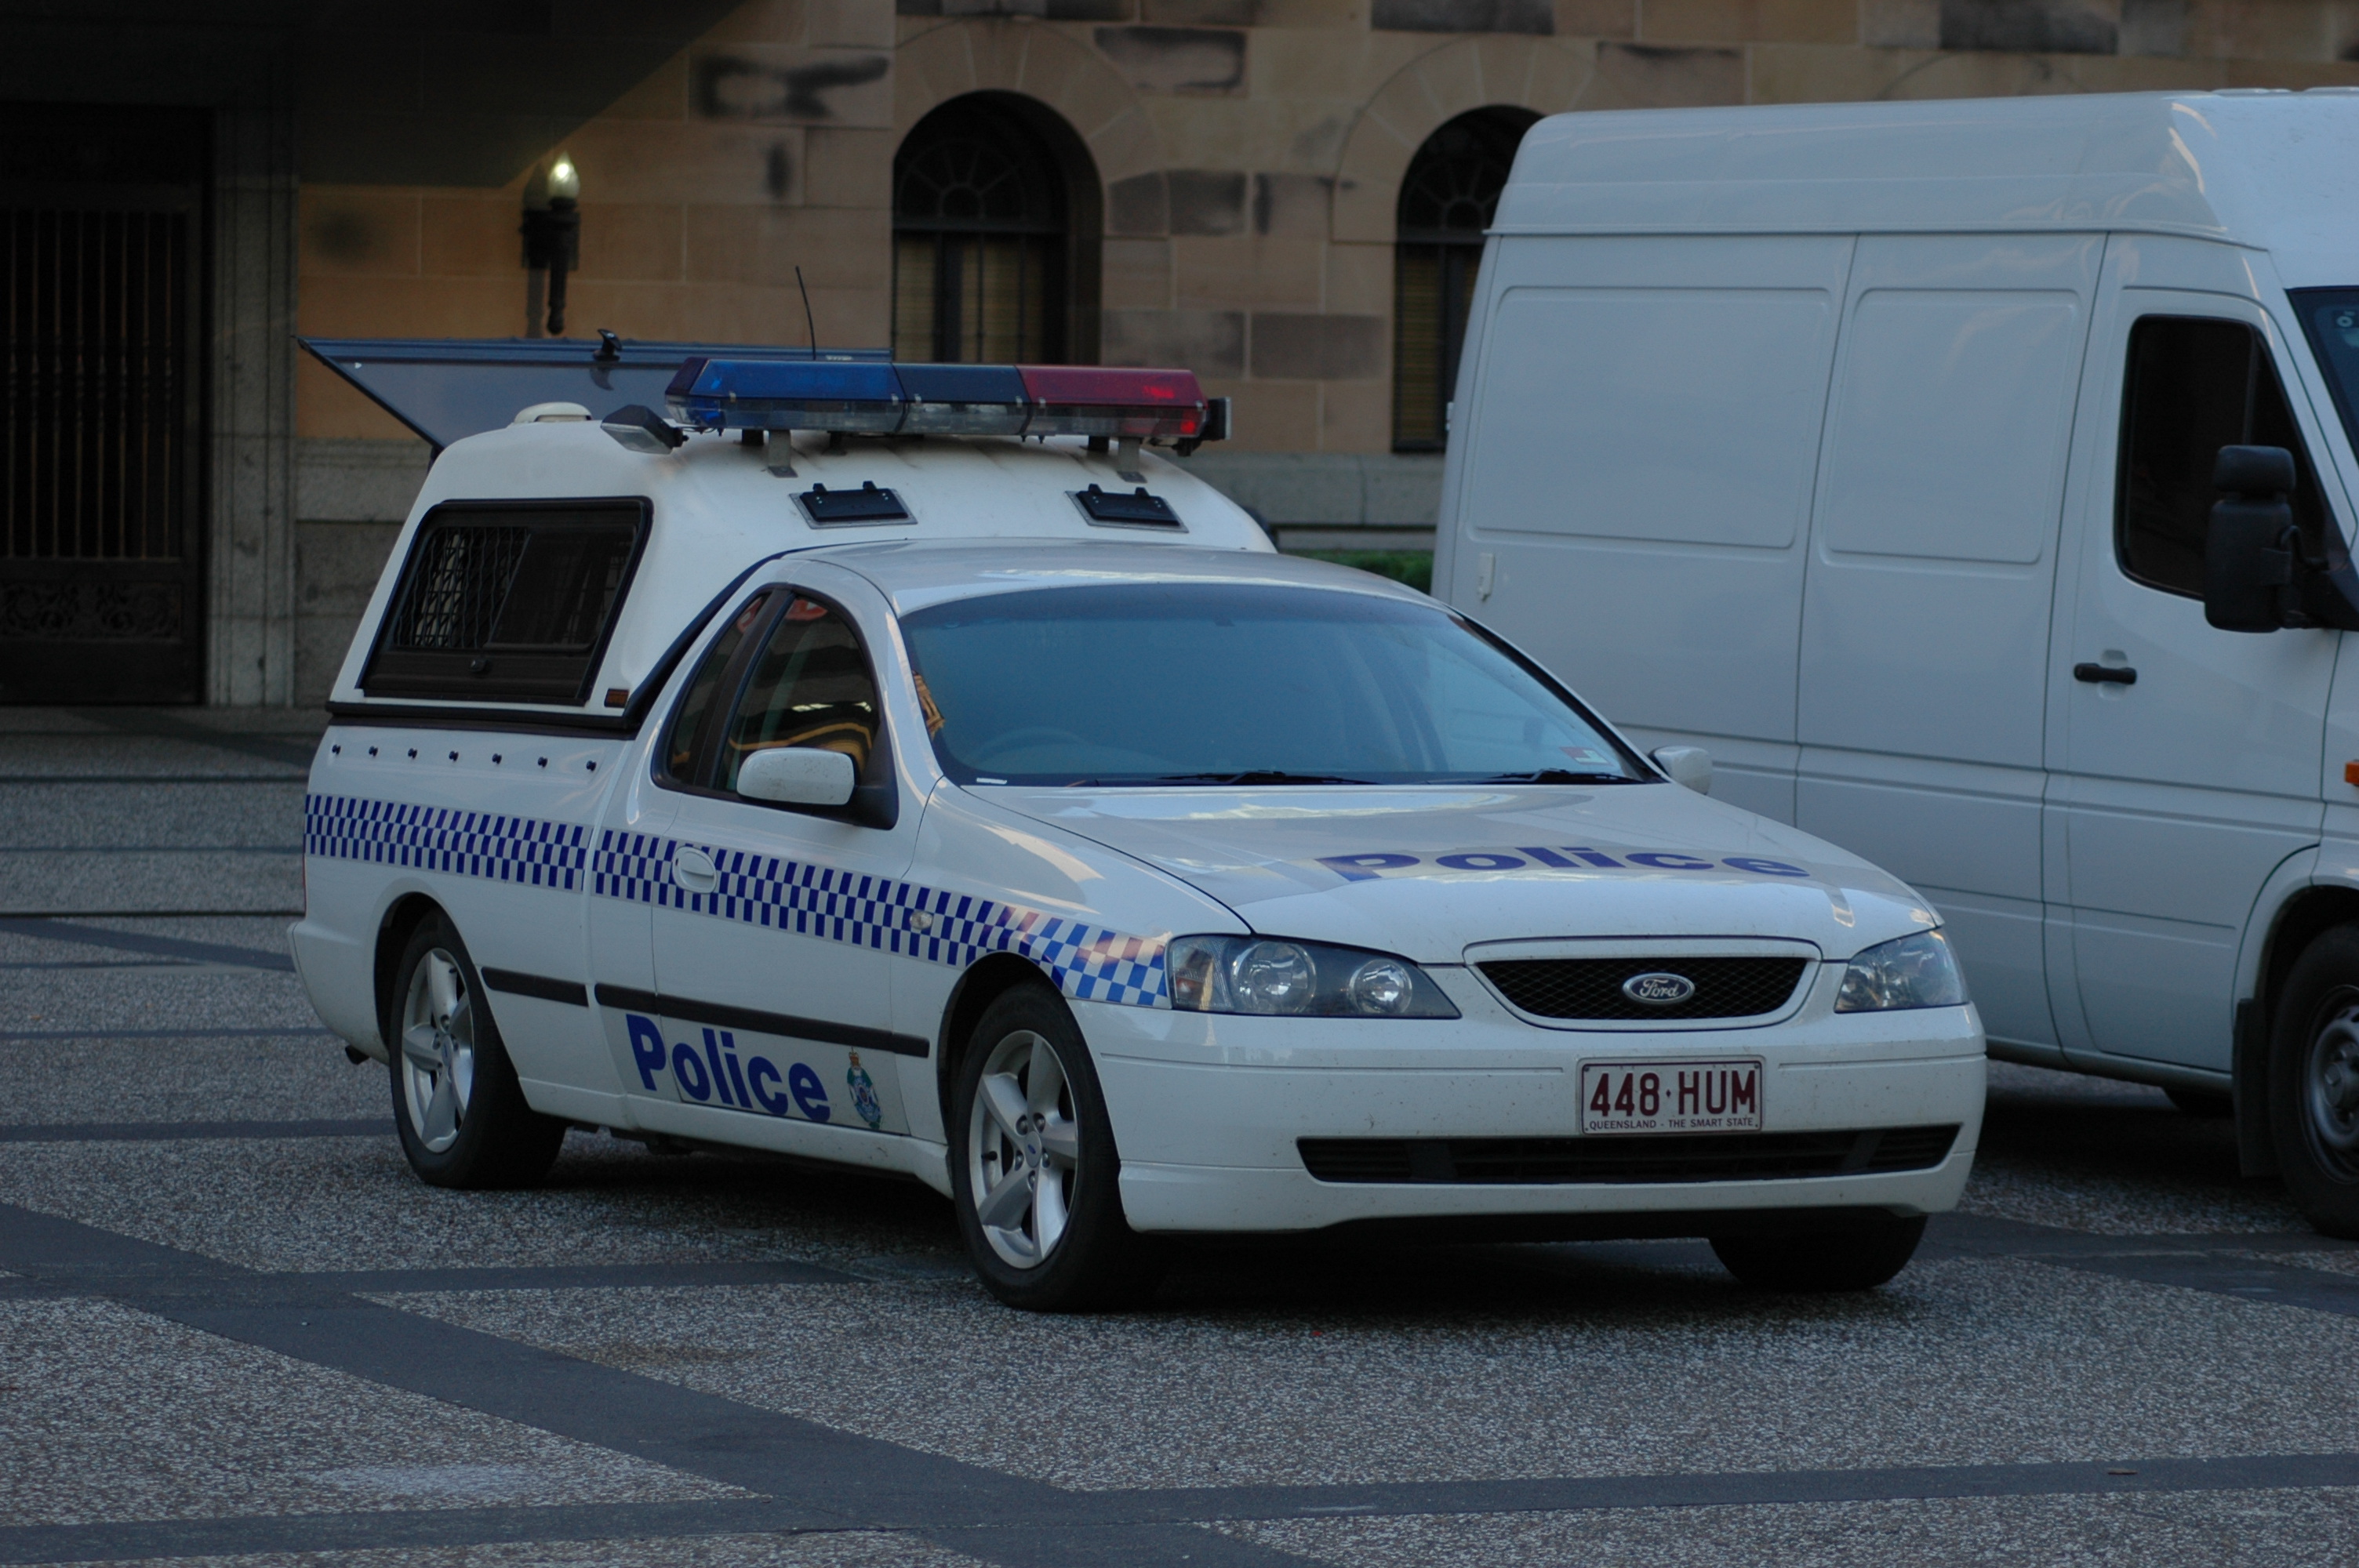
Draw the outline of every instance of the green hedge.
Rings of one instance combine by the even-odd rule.
[[[1423,592],[1431,592],[1433,553],[1430,551],[1398,550],[1350,550],[1343,551],[1288,551],[1309,558],[1330,561],[1397,580]]]

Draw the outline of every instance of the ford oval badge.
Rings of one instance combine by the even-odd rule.
[[[1621,987],[1623,993],[1632,1001],[1645,1006],[1664,1007],[1675,1006],[1690,1000],[1695,993],[1695,983],[1684,976],[1665,972],[1637,974],[1626,979]]]

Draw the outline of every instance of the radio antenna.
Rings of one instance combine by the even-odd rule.
[[[816,360],[816,343],[815,322],[812,314],[807,286],[804,282],[800,267],[798,264],[794,268],[798,285],[805,308],[810,346],[810,358]]]

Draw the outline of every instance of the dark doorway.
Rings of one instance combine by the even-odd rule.
[[[1447,406],[1453,391],[1484,239],[1522,136],[1539,116],[1514,107],[1490,107],[1464,114],[1440,126],[1420,147],[1402,180],[1397,216],[1394,450],[1439,452],[1445,446]]]
[[[898,359],[951,362],[1086,362],[1095,359],[1099,208],[1095,168],[1078,135],[1046,107],[1015,94],[985,92],[955,99],[929,114],[907,135],[895,160],[894,351]]]
[[[204,212],[211,124],[202,112],[0,103],[0,703],[186,703],[201,699],[204,675],[203,449]]]

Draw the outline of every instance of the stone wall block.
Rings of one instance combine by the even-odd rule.
[[[918,37],[905,41],[895,54],[895,125],[904,134],[937,104],[977,88],[969,38],[973,29],[963,26],[935,26]]]
[[[1544,114],[1566,112],[1579,104],[1593,75],[1593,48],[1586,43],[1555,41],[1546,46],[1530,49],[1522,105]]]
[[[1094,44],[1134,86],[1145,92],[1203,94],[1242,94],[1245,90],[1247,33],[1235,29],[1137,27],[1108,27],[1095,30]]]
[[[803,131],[802,200],[806,205],[823,207],[889,207],[892,201],[892,170],[895,153],[901,138],[896,131],[859,128],[812,127]]]
[[[886,209],[768,209],[734,206],[694,206],[687,209],[685,229],[686,275],[690,282],[742,283],[794,290],[796,266],[799,265],[810,287],[853,288],[875,285],[881,276],[889,276],[890,213]]]
[[[1109,309],[1103,313],[1101,328],[1101,362],[1111,364],[1187,367],[1205,378],[1233,378],[1244,373],[1245,316],[1238,311]]]
[[[413,437],[406,439],[299,439],[295,453],[295,515],[306,524],[398,524],[405,521],[430,469],[431,452],[426,443]]]
[[[567,140],[583,180],[585,200],[674,204],[705,202],[769,205],[779,200],[779,148],[787,149],[785,200],[799,200],[802,149],[799,126],[703,120],[675,125],[646,122],[590,122]]]
[[[1861,0],[1860,21],[1860,42],[1867,47],[1930,49],[1939,48],[1940,30],[1940,0]]]
[[[414,274],[419,269],[419,201],[412,191],[365,187],[321,187],[303,190],[299,205],[299,265],[305,273]]]
[[[1224,445],[1236,454],[1259,452],[1288,454],[1315,451],[1320,434],[1319,414],[1322,390],[1316,383],[1243,381],[1225,384],[1206,381],[1207,395],[1226,395],[1232,399],[1232,436]]]
[[[805,20],[799,40],[806,45],[890,49],[896,42],[892,0],[804,0]]]
[[[1102,308],[1165,310],[1173,304],[1171,243],[1161,239],[1107,239],[1103,242],[1102,256]]]
[[[1392,390],[1388,379],[1328,382],[1322,386],[1321,450],[1340,453],[1378,453],[1390,446]]]
[[[1285,173],[1262,173],[1253,176],[1252,200],[1252,226],[1255,233],[1285,237],[1325,237],[1334,186],[1332,177]]]
[[[808,0],[744,0],[699,40],[706,44],[799,44],[805,41],[808,27]]]
[[[1371,26],[1376,29],[1451,34],[1513,33],[1547,36],[1555,29],[1554,0],[1372,0]]]
[[[660,64],[644,79],[599,112],[600,119],[682,121],[688,117],[688,57],[681,53]]]
[[[1110,234],[1153,236],[1169,232],[1169,212],[1165,175],[1155,171],[1109,182],[1106,188],[1106,232]]]
[[[1458,114],[1495,100],[1484,84],[1484,51],[1476,46],[1476,40],[1468,40],[1459,46],[1437,50],[1420,59],[1406,75],[1418,90],[1418,95],[1404,102],[1388,92],[1379,111],[1419,144],[1430,130]],[[1400,124],[1399,110],[1412,107],[1416,117],[1410,124]]]
[[[419,203],[420,235],[420,271],[428,276],[505,277],[523,275],[522,195],[505,191],[478,195],[460,193],[429,195]]]
[[[2253,0],[2179,0],[2184,15],[2179,19],[2186,53],[2191,57],[2253,59],[2327,59],[2347,58],[2354,18],[2348,5],[2329,6],[2296,0],[2260,5]],[[2162,30],[2169,19],[2147,16],[2147,5],[2132,10],[2132,0],[2124,0],[2125,33],[2134,26],[2141,36]]]
[[[2119,0],[1940,0],[1940,47],[1947,50],[1985,50],[2009,52],[2114,54],[2117,45]]]
[[[693,120],[765,124],[818,124],[884,127],[893,124],[893,55],[886,49],[811,49],[742,45],[695,50],[688,63],[690,114]]]
[[[1247,223],[1246,200],[1248,179],[1244,172],[1223,170],[1171,169],[1166,175],[1169,206],[1169,231],[1176,235],[1231,235],[1244,232]]]
[[[683,212],[678,205],[602,203],[584,203],[582,211],[580,276],[656,281],[678,280],[683,276]]]
[[[1086,144],[1101,181],[1120,180],[1159,168],[1163,162],[1164,145],[1152,120],[1136,104],[1089,135]]]
[[[1746,97],[1745,61],[1743,51],[1732,49],[1684,48],[1603,42],[1597,46],[1595,77],[1581,105],[1592,109],[1692,106],[1743,103]]]
[[[1324,243],[1317,240],[1291,240],[1241,236],[1229,238],[1183,238],[1171,241],[1177,281],[1177,303],[1181,307],[1206,306],[1277,307],[1316,311],[1321,303]]]
[[[1555,33],[1560,37],[1626,39],[1636,37],[1637,0],[1555,0]]]
[[[1646,0],[1638,33],[1641,41],[1680,43],[1799,42],[1846,44],[1858,43],[1861,27],[1861,0]]]
[[[1325,101],[1338,104],[1353,116],[1390,79],[1437,47],[1435,38],[1420,34],[1330,29],[1263,27],[1254,33],[1249,61],[1251,93],[1256,101],[1305,103]]]
[[[1387,243],[1330,243],[1325,249],[1324,309],[1340,314],[1362,314],[1389,318],[1394,308],[1394,245]]]
[[[1251,320],[1251,369],[1256,379],[1347,380],[1382,376],[1386,363],[1388,322],[1382,317],[1256,311]]]

